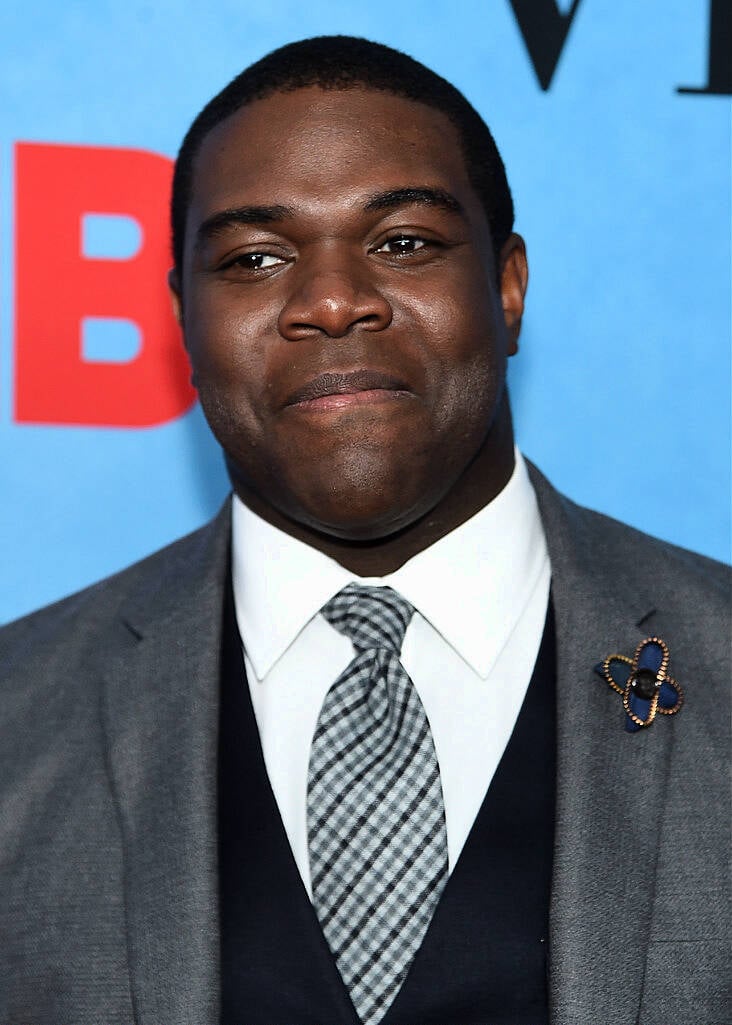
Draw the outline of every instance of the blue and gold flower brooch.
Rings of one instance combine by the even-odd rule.
[[[672,715],[679,711],[683,703],[683,692],[679,684],[668,674],[669,660],[669,648],[660,637],[651,637],[641,641],[632,658],[621,654],[613,654],[594,667],[596,672],[621,696],[625,713],[625,729],[631,733],[651,725],[657,714]]]

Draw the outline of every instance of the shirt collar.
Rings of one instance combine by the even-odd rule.
[[[390,586],[401,593],[481,677],[487,676],[524,610],[548,557],[544,534],[535,497],[523,459],[517,449],[515,469],[508,483],[495,499],[458,528],[409,560],[396,572],[382,578],[357,578],[334,560],[262,520],[235,496],[232,505],[232,548],[234,596],[238,624],[247,654],[257,678],[261,680],[330,597],[352,580]]]

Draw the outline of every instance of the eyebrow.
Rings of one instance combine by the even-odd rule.
[[[446,189],[421,187],[405,187],[382,192],[371,196],[364,207],[365,211],[376,211],[387,210],[409,205],[416,204],[439,207],[453,213],[464,215],[464,209],[461,203]]]
[[[295,211],[289,207],[281,205],[252,205],[220,210],[203,221],[196,232],[196,246],[199,247],[212,238],[224,233],[227,229],[240,225],[264,225],[280,222],[294,216]]]
[[[265,225],[282,222],[296,215],[294,208],[278,204],[272,205],[249,205],[221,210],[204,220],[197,230],[195,244],[198,249],[209,240],[238,225]],[[365,212],[384,211],[415,204],[441,208],[449,212],[464,215],[464,209],[461,203],[449,192],[440,188],[414,187],[409,186],[373,194],[364,205]]]

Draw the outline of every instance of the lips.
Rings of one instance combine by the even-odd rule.
[[[343,399],[337,405],[349,402],[347,396],[353,396],[355,402],[361,402],[370,398],[377,400],[391,397],[395,398],[411,392],[404,381],[390,374],[372,370],[360,370],[346,373],[331,372],[321,374],[294,391],[288,398],[285,405],[289,406],[311,404],[318,405],[332,404],[319,401],[339,397]],[[386,396],[382,393],[393,393]]]

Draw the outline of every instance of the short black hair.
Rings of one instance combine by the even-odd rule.
[[[469,179],[485,209],[497,258],[513,227],[514,209],[503,162],[490,131],[482,118],[457,88],[427,67],[400,51],[362,38],[335,35],[315,37],[286,45],[270,53],[244,70],[207,104],[194,120],[181,145],[174,169],[171,208],[173,258],[177,269],[182,271],[186,220],[191,194],[195,158],[204,139],[215,126],[251,102],[278,93],[314,86],[327,90],[357,88],[374,89],[419,102],[444,113],[456,128],[460,138]]]

